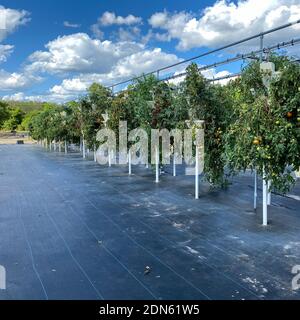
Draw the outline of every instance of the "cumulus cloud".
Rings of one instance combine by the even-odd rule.
[[[5,62],[6,62],[8,57],[10,56],[13,51],[14,47],[13,45],[0,45],[0,63]]]
[[[142,23],[142,19],[141,17],[137,17],[131,14],[125,17],[119,16],[117,16],[114,12],[110,12],[106,11],[98,19],[96,23],[91,26],[91,30],[95,38],[99,39],[103,39],[104,35],[104,33],[101,28],[110,26],[114,25],[123,26],[130,26]],[[136,35],[130,31],[132,31],[138,30],[133,28],[131,29],[126,29],[120,28],[118,32],[119,34],[119,38],[121,39],[126,37],[128,39],[132,39],[137,36]]]
[[[0,41],[2,41],[7,38],[8,35],[12,33],[20,26],[24,25],[30,20],[28,11],[22,10],[18,10],[6,8],[4,6],[0,5]]]
[[[117,37],[118,41],[130,41],[128,42],[136,41],[140,36],[141,31],[139,27],[135,26],[134,27],[126,28],[120,27],[117,32]]]
[[[42,95],[27,95],[23,92],[19,92],[9,95],[4,95],[1,99],[4,101],[27,101],[46,102],[50,102],[63,103],[64,101],[65,100],[60,100],[60,97],[56,97],[55,95],[46,94]],[[70,99],[72,98],[71,96]]]
[[[141,17],[137,17],[131,14],[125,17],[119,16],[118,16],[113,12],[111,12],[105,11],[102,16],[98,18],[98,23],[103,26],[120,25],[129,25],[138,24],[142,22],[142,18]]]
[[[13,72],[14,73],[10,73],[4,70],[0,70],[0,91],[18,90],[29,87],[32,84],[40,82],[42,79],[41,77],[30,74]]]
[[[87,84],[84,82],[79,78],[75,78],[71,79],[64,79],[61,84],[62,85],[57,85],[53,86],[50,90],[50,93],[63,96],[73,94],[79,94],[83,92],[87,89]]]
[[[47,91],[44,95],[36,96],[37,99],[46,99],[49,101],[65,101],[76,98],[81,94],[84,94],[87,88],[94,82],[98,82],[104,85],[109,85],[115,82],[139,75],[144,72],[148,72],[164,66],[168,64],[172,64],[181,61],[176,55],[163,52],[161,49],[157,48],[152,49],[146,48],[145,44],[133,41],[123,30],[122,39],[119,41],[113,41],[94,39],[84,33],[77,33],[56,38],[45,45],[45,50],[36,51],[29,56],[22,72],[17,73],[9,73],[2,70],[0,73],[0,90],[12,90],[18,92],[23,89],[42,80],[41,76],[54,75],[65,79],[61,83],[54,86]],[[132,28],[132,33],[139,34],[139,30],[134,27],[129,27]],[[28,97],[20,95],[15,98],[20,98],[28,99]]]
[[[11,95],[6,95],[2,97],[2,100],[9,101],[22,101],[26,100],[25,94],[22,92],[17,92],[19,93],[15,93]]]
[[[35,51],[29,58],[30,63],[26,66],[26,70],[31,73],[34,72],[47,72],[51,74],[61,74],[74,72],[87,73],[95,72],[102,73],[109,72],[114,64],[120,59],[143,49],[145,47],[140,44],[132,42],[122,42],[114,43],[111,41],[101,41],[98,39],[91,39],[86,33],[79,33],[61,37],[59,37],[46,45],[46,51]]]
[[[158,28],[167,32],[170,38],[178,40],[177,48],[180,50],[186,50],[197,47],[214,47],[226,44],[233,41],[233,34],[235,39],[241,39],[259,32],[290,22],[294,21],[300,18],[300,4],[298,0],[241,0],[236,3],[222,0],[207,8],[199,15],[185,12],[171,13],[165,11],[156,13],[151,16],[148,22],[154,28]],[[267,41],[274,41],[285,36],[290,38],[299,36],[299,26],[295,26],[267,37]]]
[[[158,48],[151,50],[144,50],[130,55],[119,60],[112,68],[110,72],[106,73],[99,73],[81,74],[73,78],[65,79],[58,85],[53,86],[49,91],[49,93],[56,97],[57,100],[62,101],[70,99],[70,97],[75,98],[80,94],[84,94],[86,90],[94,81],[106,85],[110,85],[117,81],[121,81],[141,74],[142,73],[146,73],[162,67],[168,64],[172,64],[181,61],[176,55],[164,53]]]

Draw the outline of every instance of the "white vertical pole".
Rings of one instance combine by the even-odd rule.
[[[59,141],[59,152],[61,152],[61,141]]]
[[[270,190],[271,186],[271,182],[272,181],[268,180],[267,187],[268,188],[267,191],[267,204],[270,205],[271,205],[271,192]]]
[[[156,158],[156,178],[155,182],[158,183],[159,183],[159,152],[158,147],[155,148]]]
[[[176,157],[174,152],[173,157],[173,177],[177,176],[176,175]]]
[[[69,153],[68,152],[67,147],[67,141],[65,139],[65,154]]]
[[[196,151],[195,160],[196,158],[195,165],[195,199],[199,199],[199,163],[198,150],[198,146],[196,146]]]
[[[267,183],[265,175],[265,170],[263,173],[263,226],[267,226],[268,222],[268,217],[267,196]]]
[[[129,147],[128,156],[128,174],[131,175],[132,174],[131,159],[131,150]]]
[[[255,176],[254,177],[254,210],[258,209],[257,208],[257,171],[255,168],[254,172]]]
[[[94,143],[94,162],[97,162],[96,151],[96,146]]]
[[[85,141],[83,137],[82,142],[82,147],[83,159],[87,158],[86,157],[86,156]]]

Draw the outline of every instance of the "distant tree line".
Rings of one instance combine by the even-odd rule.
[[[29,131],[29,125],[33,117],[41,110],[47,106],[49,106],[49,103],[41,102],[35,102],[27,101],[23,102],[17,101],[0,101],[0,130],[5,131]],[[55,104],[50,104],[53,106],[58,106]]]

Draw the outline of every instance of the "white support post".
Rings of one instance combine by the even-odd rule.
[[[61,154],[61,141],[59,141],[59,151]]]
[[[94,143],[94,162],[97,162],[96,147],[96,146]]]
[[[195,163],[195,199],[199,199],[199,161],[198,150],[198,146],[196,146]]]
[[[255,168],[254,172],[255,176],[254,177],[254,210],[257,210],[257,171]]]
[[[82,147],[83,159],[87,158],[86,157],[86,156],[85,141],[83,137],[82,142]]]
[[[65,154],[69,153],[68,152],[67,146],[67,142],[66,139],[64,143],[65,147]]]
[[[268,214],[267,197],[267,188],[268,188],[266,179],[265,175],[265,171],[263,174],[263,226],[267,226],[268,222]]]
[[[270,207],[271,203],[271,190],[270,192],[271,186],[271,182],[272,181],[268,180],[267,187],[268,188],[267,191],[267,203]]]
[[[155,182],[158,183],[159,183],[159,150],[157,146],[155,149],[156,166],[156,178]]]
[[[132,174],[132,170],[131,157],[131,149],[129,149],[128,154],[128,174],[131,175]]]
[[[173,177],[176,177],[176,156],[174,152],[173,157]]]

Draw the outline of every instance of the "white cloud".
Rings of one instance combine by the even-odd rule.
[[[25,96],[23,92],[19,92],[11,95],[6,95],[2,97],[2,100],[9,101],[24,101],[26,97]]]
[[[42,79],[41,77],[35,76],[30,74],[13,72],[14,73],[10,73],[4,70],[0,70],[0,90],[3,91],[18,90],[29,87],[29,86],[33,84],[41,81]]]
[[[8,57],[10,56],[13,51],[14,47],[13,45],[0,45],[0,63],[5,62],[6,62]]]
[[[78,33],[66,36],[59,37],[53,41],[49,42],[46,46],[47,51],[35,51],[29,58],[29,62],[32,62],[26,66],[26,70],[31,73],[34,72],[47,72],[51,74],[61,74],[74,72],[81,73],[89,73],[93,72],[100,73],[104,73],[109,72],[114,64],[120,59],[145,48],[140,44],[132,42],[122,42],[114,43],[111,41],[101,41],[98,39],[91,39],[86,33]]]
[[[119,16],[118,16],[113,12],[109,12],[107,11],[103,13],[103,14],[98,20],[98,24],[102,25],[102,26],[121,25],[129,25],[138,24],[142,22],[142,18],[141,17],[137,17],[131,14],[125,17]]]
[[[117,35],[118,42],[119,41],[127,41],[131,42],[137,40],[140,36],[141,29],[136,26],[133,27],[127,28],[120,27],[118,30]]]
[[[50,89],[50,93],[57,95],[62,95],[62,96],[66,95],[75,94],[79,94],[83,92],[87,89],[87,84],[80,80],[82,79],[78,78],[74,78],[72,79],[64,79],[61,84],[62,85],[56,85]]]
[[[66,27],[71,28],[80,28],[81,26],[81,24],[73,23],[72,23],[68,21],[64,21],[63,25]]]
[[[12,33],[20,26],[24,25],[30,20],[28,11],[22,10],[18,10],[6,8],[4,6],[0,5],[0,41],[3,41],[8,35]]]
[[[142,43],[146,44],[150,42],[150,40],[154,39],[154,40],[162,42],[167,42],[171,41],[171,37],[168,32],[163,33],[155,32],[154,33],[153,29],[149,29],[146,35],[144,35],[141,39]]]
[[[101,39],[99,40],[103,39],[104,35],[104,33],[101,29],[99,25],[100,24],[93,24],[90,29],[91,29],[91,30],[93,34],[96,39]]]
[[[138,75],[152,71],[158,69],[167,65],[173,64],[182,61],[176,55],[172,54],[168,54],[164,52],[159,48],[156,48],[152,50],[147,50],[138,52],[126,57],[118,62],[114,67],[112,71],[112,77],[119,78],[123,78]]]
[[[106,11],[103,15],[99,17],[96,23],[92,25],[90,29],[95,37],[95,38],[99,39],[103,39],[104,35],[104,33],[101,29],[101,27],[105,27],[115,25],[121,26],[122,25],[126,26],[130,26],[142,23],[142,19],[141,17],[137,17],[131,14],[125,17],[119,16],[117,16],[114,12],[110,12]],[[132,40],[136,35],[134,33],[137,29],[134,28],[126,30],[127,29],[120,28],[118,32],[119,34],[119,39],[124,40],[126,37],[126,41],[128,39]],[[133,34],[131,33],[133,30]]]
[[[122,40],[117,42],[105,40],[93,39],[84,33],[78,33],[65,36],[59,37],[48,43],[43,51],[37,51],[30,55],[27,61],[22,72],[11,74],[2,70],[0,73],[0,90],[4,91],[9,90],[17,92],[43,79],[39,75],[54,75],[65,78],[61,83],[54,86],[47,91],[44,95],[36,96],[40,100],[46,99],[50,101],[65,101],[76,98],[81,94],[84,94],[87,88],[94,82],[98,82],[104,85],[109,85],[128,78],[139,75],[144,72],[149,72],[166,65],[175,63],[181,61],[176,55],[165,53],[160,48],[150,49],[146,48],[145,44],[133,42],[124,30],[120,28]],[[140,30],[136,27],[130,27],[133,34],[139,35]],[[24,95],[25,101],[28,97]],[[17,96],[21,99],[22,95]]]
[[[164,12],[158,12],[152,15],[148,21],[150,25],[154,28],[164,28],[164,26],[166,26],[168,22],[168,14],[165,10]]]
[[[60,85],[56,85],[49,90],[49,93],[58,101],[66,101],[69,99],[76,98],[79,94],[84,94],[86,90],[94,81],[106,85],[111,85],[117,81],[121,81],[140,74],[150,72],[166,65],[175,63],[181,61],[176,55],[164,53],[158,48],[151,50],[144,50],[130,55],[119,60],[112,68],[110,72],[106,73],[98,73],[82,74],[76,77],[69,79],[64,79]]]
[[[294,21],[300,18],[300,5],[299,0],[244,0],[237,3],[222,0],[217,2],[203,11],[200,16],[193,15],[187,12],[169,13],[167,11],[155,13],[150,17],[149,22],[152,27],[167,31],[170,37],[179,41],[177,48],[181,50],[187,50],[196,47],[214,47],[223,45],[280,25],[289,22]],[[295,26],[267,37],[267,41],[282,40],[282,36],[291,38],[299,35],[299,26]]]
[[[55,97],[55,95],[51,95],[47,94],[43,95],[27,95],[23,92],[19,92],[9,95],[5,95],[1,97],[1,100],[8,101],[27,101],[46,102],[57,102],[59,103],[64,101],[60,101],[59,98]]]

